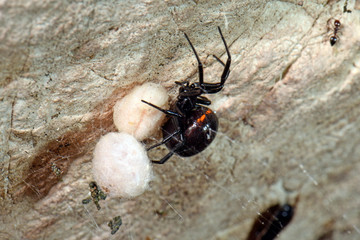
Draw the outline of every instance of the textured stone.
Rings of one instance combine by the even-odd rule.
[[[122,216],[123,224],[115,236],[119,239],[245,239],[258,213],[277,203],[288,202],[296,205],[294,218],[278,239],[330,239],[358,239],[360,234],[359,182],[360,78],[360,36],[359,9],[354,7],[354,0],[347,4],[352,13],[343,13],[343,1],[310,0],[306,1],[179,1],[98,1],[92,0],[78,1],[2,0],[0,4],[0,160],[0,239],[105,239],[110,237],[109,220],[118,215]],[[112,106],[135,86],[147,82],[159,83],[166,87],[173,101],[178,93],[173,81],[198,80],[196,60],[183,34],[187,33],[204,64],[206,81],[218,82],[223,68],[210,56],[214,54],[225,60],[225,51],[216,26],[221,26],[232,55],[231,73],[223,91],[209,97],[219,117],[219,132],[213,143],[200,155],[184,159],[175,156],[162,166],[154,166],[154,180],[150,184],[150,190],[133,200],[105,199],[99,212],[93,205],[82,205],[80,201],[88,196],[88,183],[92,181],[91,160],[95,144],[102,135],[115,130],[112,120]],[[328,20],[333,17],[341,21],[340,41],[332,48],[328,41],[331,32],[327,28]],[[150,151],[150,158],[158,159],[168,151],[163,148]],[[54,172],[54,163],[61,173]]]

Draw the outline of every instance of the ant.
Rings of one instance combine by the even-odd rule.
[[[337,43],[336,42],[341,38],[337,35],[340,29],[341,24],[340,20],[335,19],[334,21],[333,28],[333,33],[330,37],[330,42],[331,46],[333,46]],[[328,24],[330,20],[331,20],[333,19],[329,19]]]

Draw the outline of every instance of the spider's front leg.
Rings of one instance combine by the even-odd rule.
[[[187,35],[185,33],[185,36],[189,43],[193,51],[198,63],[199,79],[199,86],[205,94],[206,93],[216,93],[220,91],[223,87],[229,75],[230,71],[231,59],[231,55],[230,53],[226,42],[221,31],[220,27],[218,27],[219,32],[223,42],[224,43],[228,58],[225,65],[219,58],[214,55],[215,59],[221,63],[224,67],[223,73],[222,74],[220,83],[204,83],[203,74],[203,66],[194,47],[193,46]]]

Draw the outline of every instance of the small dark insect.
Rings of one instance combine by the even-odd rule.
[[[84,204],[87,204],[93,201],[99,211],[101,208],[98,202],[101,200],[105,200],[107,196],[106,195],[98,186],[96,183],[97,182],[90,182],[89,184],[91,196],[87,198],[82,200],[83,205]]]
[[[339,39],[340,39],[338,35],[338,33],[340,29],[341,24],[339,20],[335,19],[337,20],[334,20],[333,27],[333,33],[330,37],[330,42],[331,46],[334,46]],[[329,21],[332,20],[331,18]]]
[[[343,8],[343,12],[346,13],[351,13],[352,11],[347,9],[348,0],[345,0],[345,2]]]
[[[114,217],[112,220],[111,219],[108,223],[109,228],[110,226],[111,232],[112,235],[116,233],[122,224],[122,220],[120,216],[118,216]]]
[[[275,239],[278,235],[287,225],[291,220],[294,214],[294,209],[291,205],[287,204],[281,206],[277,204],[269,208],[265,211],[261,213],[254,223],[252,229],[249,234],[247,240],[271,240]]]
[[[224,69],[219,83],[205,83],[203,77],[203,66],[194,47],[186,34],[185,37],[189,43],[198,62],[199,82],[193,83],[187,81],[174,83],[180,86],[177,100],[171,110],[162,109],[146,101],[141,101],[161,111],[170,117],[162,128],[163,138],[162,142],[149,147],[148,151],[163,144],[171,151],[159,161],[151,161],[154,163],[163,164],[175,153],[180,156],[185,157],[196,155],[205,149],[215,138],[218,127],[218,120],[216,114],[210,109],[202,105],[210,105],[212,101],[201,95],[206,94],[215,94],[222,90],[230,72],[231,58],[229,50],[220,28],[218,27],[219,32],[225,47],[228,57],[225,65],[219,58],[214,55],[213,56],[218,62],[224,66]]]

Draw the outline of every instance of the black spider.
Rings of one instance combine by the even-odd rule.
[[[226,50],[228,57],[225,65],[217,56],[212,56],[225,67],[222,74],[220,83],[204,83],[203,76],[203,66],[194,47],[186,34],[185,35],[194,53],[198,63],[199,77],[199,82],[190,84],[188,81],[180,82],[175,82],[180,87],[178,96],[172,110],[165,110],[161,108],[143,100],[141,101],[147,104],[170,116],[168,120],[162,128],[163,136],[163,141],[148,148],[147,151],[163,144],[171,151],[159,161],[151,161],[154,163],[163,164],[175,153],[180,156],[185,157],[192,156],[204,150],[215,138],[218,127],[218,120],[216,114],[210,109],[202,105],[210,105],[212,102],[201,94],[213,94],[219,92],[223,87],[230,72],[231,58],[226,42],[222,34],[220,27],[218,29]]]

